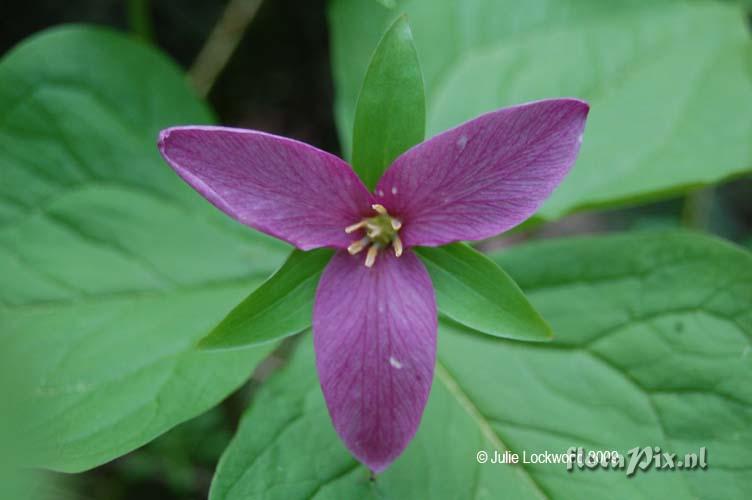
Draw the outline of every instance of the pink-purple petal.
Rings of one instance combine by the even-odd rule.
[[[396,159],[377,185],[376,194],[382,204],[403,220],[403,228],[400,234],[405,245],[437,246],[455,241],[485,239],[512,228],[531,216],[567,174],[577,157],[589,108],[587,103],[574,99],[551,99],[514,106],[483,115],[415,146]]]
[[[345,228],[371,212],[372,197],[349,165],[337,157],[301,142],[257,131],[207,126],[189,126],[166,129],[160,134],[159,149],[172,168],[189,184],[218,208],[242,223],[288,242],[304,250],[320,247],[346,248],[352,238],[344,232]]]
[[[338,251],[323,273],[317,291],[313,315],[314,343],[318,373],[324,396],[336,431],[354,456],[376,473],[383,471],[400,455],[414,435],[419,425],[432,382],[436,351],[437,313],[431,279],[422,263],[409,249],[398,259],[390,252],[380,252],[373,268],[365,268],[363,255],[352,256]]]

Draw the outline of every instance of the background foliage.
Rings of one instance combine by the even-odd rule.
[[[222,2],[132,3],[79,1],[25,3],[0,21],[0,345],[0,389],[14,404],[0,416],[2,482],[9,498],[205,498],[215,472],[210,498],[462,497],[470,488],[481,499],[502,491],[522,497],[612,496],[626,498],[663,494],[681,497],[740,498],[752,489],[751,423],[752,256],[719,238],[670,230],[685,225],[747,245],[752,241],[752,201],[749,181],[752,86],[748,13],[742,3],[713,1],[567,1],[334,0],[330,2],[265,2],[204,104],[183,75],[222,12]],[[210,341],[221,345],[241,330],[253,341],[276,339],[307,328],[305,311],[316,275],[268,282],[220,324],[220,320],[282,263],[290,248],[229,221],[184,186],[163,164],[154,147],[157,130],[171,124],[220,122],[291,136],[349,157],[357,100],[372,52],[385,29],[405,11],[413,32],[402,32],[389,57],[405,60],[405,74],[374,66],[373,81],[415,81],[408,70],[417,53],[424,77],[427,136],[498,106],[549,96],[577,95],[593,104],[581,160],[532,225],[479,246],[517,282],[555,333],[554,342],[529,344],[480,335],[467,327],[495,335],[511,324],[495,283],[515,283],[483,256],[464,246],[426,252],[443,314],[436,380],[422,428],[403,458],[373,484],[333,434],[316,381],[309,335],[234,351],[199,351],[194,344],[218,324]],[[629,480],[620,472],[567,474],[561,467],[478,467],[473,456],[478,449],[548,450],[579,445],[596,450],[653,445],[678,453],[709,447],[709,471],[648,473]],[[405,134],[412,112],[380,128],[385,144]],[[617,230],[632,233],[527,243],[531,239]],[[414,104],[422,89],[394,93],[395,111]],[[18,464],[83,475],[20,475]],[[488,272],[448,272],[461,256]],[[320,261],[325,255],[293,256],[285,268]],[[101,25],[57,28],[26,38],[41,29],[69,21]],[[359,153],[378,165],[397,153]],[[542,320],[531,334],[545,337],[549,332]],[[128,18],[140,4],[150,16]],[[724,186],[696,190],[731,178]]]

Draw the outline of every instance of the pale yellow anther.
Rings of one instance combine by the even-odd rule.
[[[395,234],[392,244],[394,251],[394,253],[396,257],[400,257],[401,256],[403,252],[403,248],[401,240],[399,236]]]
[[[371,206],[373,210],[375,210],[378,214],[383,215],[387,215],[388,213],[386,209],[383,205],[379,204],[372,204]]]
[[[369,268],[373,267],[374,264],[378,253],[379,248],[375,245],[374,245],[370,247],[369,247],[366,258],[365,262],[365,266]]]
[[[373,204],[372,208],[377,214],[373,216],[366,217],[360,221],[345,228],[345,232],[349,234],[360,230],[364,233],[362,238],[351,243],[347,248],[349,254],[354,255],[368,249],[365,260],[365,266],[369,268],[374,266],[379,251],[388,248],[391,244],[395,257],[400,257],[404,251],[403,244],[398,234],[402,226],[402,222],[398,219],[392,217],[384,206],[380,204]]]
[[[345,233],[349,234],[360,229],[366,225],[368,221],[364,220],[362,220],[359,222],[351,225],[345,228]]]
[[[375,224],[367,223],[366,226],[366,232],[368,236],[369,237],[373,239],[374,238],[378,237],[382,232],[382,228],[379,226]]]
[[[348,246],[347,250],[350,255],[354,255],[360,252],[370,244],[370,238],[363,238],[353,243]]]

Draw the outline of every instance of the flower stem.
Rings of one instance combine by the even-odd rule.
[[[128,23],[133,34],[138,38],[149,43],[153,41],[153,27],[150,12],[149,0],[128,0],[127,9]]]
[[[189,77],[199,94],[204,97],[210,92],[216,80],[240,42],[247,27],[253,19],[261,4],[262,0],[230,0],[217,23],[196,58],[189,72]]]

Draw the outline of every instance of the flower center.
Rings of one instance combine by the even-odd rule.
[[[368,248],[365,264],[369,268],[373,266],[379,250],[384,249],[391,245],[394,251],[395,257],[400,257],[403,251],[402,243],[398,233],[402,225],[401,221],[389,215],[385,207],[380,204],[373,204],[372,207],[376,214],[375,216],[365,218],[360,221],[345,228],[345,232],[349,234],[362,229],[365,233],[363,238],[352,243],[347,249],[350,254],[354,255]]]

